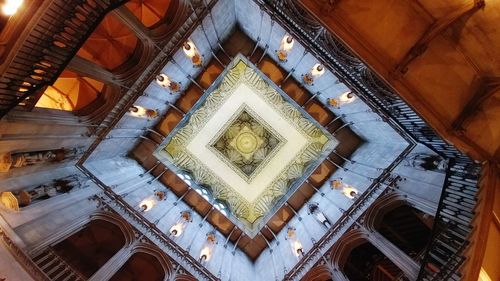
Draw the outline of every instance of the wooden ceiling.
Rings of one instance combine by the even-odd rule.
[[[444,0],[440,1],[424,0],[335,1],[307,0],[297,1],[313,14],[328,30],[342,41],[371,68],[392,87],[446,140],[450,141],[459,149],[477,160],[500,159],[500,30],[498,26],[500,19],[500,1],[466,0]]]
[[[326,159],[315,171],[307,181],[291,196],[286,204],[280,208],[256,237],[252,239],[247,236],[241,236],[243,232],[235,227],[233,223],[217,210],[211,211],[211,205],[195,191],[189,191],[186,183],[176,176],[173,172],[167,171],[159,180],[169,188],[179,197],[188,192],[183,199],[190,206],[203,217],[209,213],[207,221],[217,228],[226,237],[231,234],[229,240],[235,243],[239,239],[238,245],[252,260],[256,259],[267,246],[265,239],[269,241],[273,240],[275,234],[282,230],[294,215],[316,192],[314,187],[319,188],[337,168]],[[306,111],[321,124],[325,126],[336,117],[332,112],[315,99],[310,99],[313,96],[294,79],[287,79],[285,83],[282,83],[288,73],[266,55],[258,65],[259,69],[277,84],[282,86],[283,90],[299,104],[303,106]],[[236,29],[223,45],[225,52],[231,56],[240,53],[248,57],[251,53],[255,44],[251,39]],[[340,131],[336,136],[340,143],[336,150],[346,156],[350,156],[364,141],[347,128]],[[151,142],[143,141],[130,154],[147,170],[153,167],[157,161],[151,154],[155,148]],[[203,72],[196,78],[196,82],[203,88],[208,88],[224,69],[216,60],[212,60],[205,68]],[[183,117],[183,113],[171,108],[156,126],[155,130],[166,137]],[[188,112],[201,96],[202,92],[197,86],[191,85],[175,103],[175,107],[184,112]],[[258,49],[250,59],[255,64],[263,54],[263,50]],[[344,124],[340,121],[335,121],[326,128],[331,132]],[[217,55],[225,65],[231,61],[220,51]],[[163,171],[164,166],[160,164],[152,173],[157,176]],[[328,158],[340,164],[344,161],[333,154]],[[156,134],[150,134],[149,138],[160,140]]]

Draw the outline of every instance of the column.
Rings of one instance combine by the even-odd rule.
[[[371,231],[363,227],[361,229],[366,235],[369,242],[379,250],[397,266],[399,267],[410,280],[416,280],[421,266],[405,253],[389,241],[382,235],[376,231]]]
[[[96,272],[89,278],[89,281],[94,281],[109,280],[125,263],[132,255],[134,246],[137,240],[127,245],[121,249],[112,257]]]
[[[349,281],[349,280],[340,269],[338,266],[339,265],[334,265],[333,268],[331,268],[329,269],[332,280],[339,281]]]
[[[434,217],[437,211],[437,204],[433,202],[408,193],[400,190],[395,191],[400,194],[404,197],[405,197],[405,201],[411,206],[433,217]]]

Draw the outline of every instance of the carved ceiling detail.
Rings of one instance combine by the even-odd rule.
[[[232,62],[218,80],[200,100],[186,116],[155,153],[158,158],[181,173],[189,173],[197,184],[209,189],[215,199],[226,202],[233,215],[253,232],[252,226],[269,212],[288,191],[294,183],[305,180],[310,167],[316,165],[321,156],[331,152],[339,142],[292,101],[284,97],[277,86],[265,77],[240,54]],[[258,105],[245,99],[244,95],[254,95],[253,100],[260,100],[261,105],[266,105],[267,111],[263,112]],[[233,178],[239,177],[232,182],[222,168],[232,170]],[[221,126],[212,124],[221,123],[220,114],[228,115]],[[225,164],[217,166],[216,159]],[[238,182],[249,184],[243,188]],[[265,117],[270,110],[275,113]],[[252,190],[243,190],[250,187],[257,187]],[[204,144],[204,148],[199,149],[200,143]],[[206,138],[205,142],[196,140]],[[231,110],[231,113],[219,113]],[[210,123],[212,119],[219,121]],[[260,182],[264,182],[265,186],[261,186]]]

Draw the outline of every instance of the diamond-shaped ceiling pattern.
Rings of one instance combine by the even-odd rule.
[[[232,214],[231,218],[240,220],[249,236],[254,237],[259,230],[255,222],[264,218],[280,201],[281,197],[293,192],[335,147],[338,143],[329,132],[322,127],[242,55],[238,55],[197,103],[158,149],[155,155],[168,166],[179,173],[189,173],[202,188],[209,189],[213,197],[228,204]]]

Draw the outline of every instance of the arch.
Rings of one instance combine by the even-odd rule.
[[[155,257],[160,263],[165,273],[165,276],[169,276],[174,275],[175,271],[169,257],[160,249],[157,246],[145,243],[138,243],[133,249],[134,252],[137,253],[139,252],[148,254]]]
[[[331,267],[340,269],[347,279],[353,280],[366,280],[366,275],[359,275],[355,268],[364,269],[366,274],[368,269],[368,274],[376,275],[382,278],[390,276],[398,276],[402,273],[401,269],[397,266],[375,246],[370,242],[365,231],[358,229],[350,231],[343,235],[330,251],[331,261]],[[350,258],[353,254],[356,256],[366,254],[366,253],[370,254],[364,258]],[[366,265],[352,264],[352,261],[357,262],[367,262],[368,266]],[[353,273],[357,275],[355,279],[351,276]],[[384,280],[382,279],[373,278],[376,280]],[[345,268],[349,265],[350,268]]]
[[[375,246],[367,241],[367,242],[360,245],[353,249],[352,250],[347,258],[346,262],[342,268],[344,275],[350,280],[362,281],[379,280],[394,280],[403,274],[402,270],[396,265]]]
[[[303,281],[327,281],[332,280],[332,277],[329,268],[325,265],[318,265],[314,267],[300,280]]]
[[[121,217],[115,214],[107,212],[100,211],[91,215],[90,220],[90,221],[97,220],[101,220],[106,221],[115,225],[120,228],[121,231],[125,238],[125,245],[131,245],[135,238],[134,230],[133,230],[132,226]]]
[[[77,53],[77,55],[81,57],[97,64],[111,71],[117,70],[121,66],[136,52],[137,47],[141,44],[135,34],[116,17],[113,13],[109,13],[104,18]]]
[[[168,20],[167,13],[171,7],[176,4],[180,1],[170,0],[129,0],[125,5],[144,26],[148,28],[153,28],[161,24],[166,20]]]
[[[169,279],[174,273],[173,268],[167,256],[165,256],[161,250],[154,245],[143,243],[138,243],[132,250],[133,253],[127,261],[113,276],[110,280],[115,281],[133,280],[138,281],[159,281]]]
[[[152,37],[157,41],[168,40],[178,29],[184,23],[190,12],[189,1],[183,0],[170,0],[168,8],[165,13],[162,19],[155,24],[156,25],[151,26],[152,32]]]
[[[430,239],[433,220],[430,216],[418,210],[408,203],[405,196],[396,192],[392,192],[381,197],[367,210],[365,223],[367,228],[373,231],[377,231],[389,241],[402,251],[412,258],[418,261],[420,253],[424,250]]]
[[[404,196],[396,192],[392,192],[384,195],[378,198],[368,209],[365,214],[365,223],[366,227],[370,230],[375,230],[377,225],[381,225],[380,224],[383,218],[386,214],[396,208],[404,205],[408,205]]]
[[[78,231],[52,247],[53,251],[61,258],[69,264],[80,273],[88,279],[96,272],[121,249],[127,244],[126,237],[118,225],[107,220],[99,219],[92,219],[87,225]]]
[[[192,276],[191,276],[187,274],[177,274],[175,278],[176,281],[197,281],[197,279]]]
[[[335,245],[334,245],[330,251],[331,262],[330,266],[333,268],[342,268],[345,264],[349,255],[353,249],[363,244],[368,242],[367,236],[363,231],[359,230],[351,230],[343,235]]]
[[[105,88],[105,84],[101,82],[88,77],[82,76],[66,69],[61,74],[53,85],[47,87],[44,92],[35,105],[35,107],[53,109],[67,111],[77,111],[89,105],[99,97]]]

